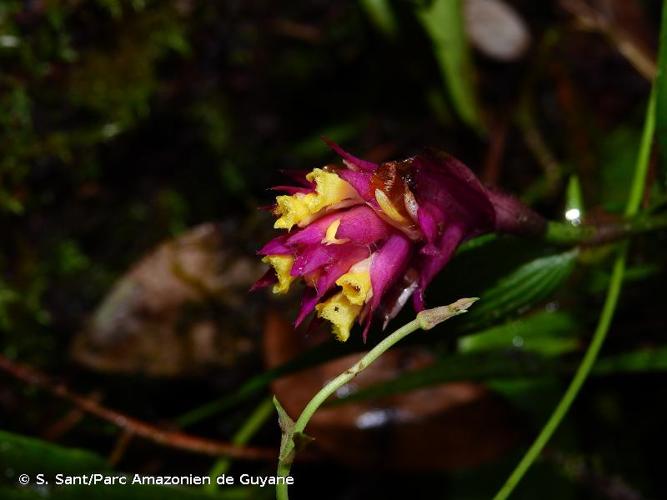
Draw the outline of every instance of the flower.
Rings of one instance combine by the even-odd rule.
[[[543,225],[541,218],[512,198],[486,189],[466,166],[451,156],[434,151],[402,160],[377,164],[357,158],[330,141],[325,142],[343,158],[344,167],[329,165],[299,177],[299,186],[280,186],[273,189],[288,193],[277,197],[273,212],[277,218],[274,227],[288,232],[270,241],[258,252],[271,267],[252,289],[272,285],[275,294],[287,293],[294,281],[301,278],[306,288],[296,322],[297,327],[313,310],[320,319],[329,321],[337,338],[346,341],[355,322],[364,325],[364,340],[374,316],[381,315],[385,324],[395,316],[411,297],[416,310],[424,310],[424,293],[429,284],[452,257],[459,245],[468,238],[491,231],[525,232],[525,228],[538,229]]]

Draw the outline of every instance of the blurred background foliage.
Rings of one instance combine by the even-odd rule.
[[[270,221],[256,208],[271,203],[266,187],[281,183],[283,169],[307,169],[335,160],[320,140],[323,135],[374,161],[403,157],[429,146],[445,149],[469,164],[484,181],[513,193],[553,220],[564,220],[567,209],[579,210],[572,223],[617,221],[626,199],[657,56],[661,2],[657,0],[465,0],[391,0],[266,2],[261,0],[202,2],[187,0],[5,0],[0,3],[0,325],[3,357],[45,370],[91,400],[163,427],[229,442],[272,388],[293,409],[339,366],[332,360],[366,348],[361,342],[313,347],[317,334],[302,344],[284,321],[292,316],[295,297],[276,304],[269,297],[245,295],[260,270],[252,254],[270,234]],[[429,291],[429,303],[436,306],[470,294],[483,298],[467,316],[410,341],[408,346],[314,421],[314,459],[295,467],[295,498],[489,498],[553,407],[586,346],[606,290],[613,247],[559,248],[515,238],[489,238],[467,245]],[[666,345],[664,312],[665,232],[639,236],[633,244],[622,298],[604,355],[569,418],[515,498],[663,498]],[[84,498],[90,489],[15,489],[17,473],[113,470],[128,472],[207,474],[213,457],[157,445],[103,419],[85,417],[77,406],[3,374],[0,384],[0,492],[3,498]],[[95,498],[270,498],[274,492],[249,488],[187,490],[99,488]],[[665,210],[667,168],[654,157],[644,209]],[[259,423],[241,439],[276,448],[279,435],[274,420],[255,415]],[[215,471],[271,473],[274,463],[263,461],[216,465]],[[411,318],[407,311],[394,324]]]

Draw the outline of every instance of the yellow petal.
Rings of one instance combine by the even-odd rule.
[[[352,199],[361,201],[355,189],[347,182],[339,177],[337,173],[317,168],[305,176],[307,180],[316,184],[316,196],[314,195],[309,200],[310,206],[313,211],[319,210],[327,206],[333,205],[345,200]]]
[[[363,270],[355,272],[353,268],[349,272],[341,276],[336,282],[342,289],[343,294],[351,304],[362,305],[372,296],[372,291],[370,275],[367,270]]]
[[[351,304],[342,291],[322,303],[316,305],[317,315],[322,318],[332,323],[332,330],[337,339],[343,342],[349,338],[350,330],[354,323],[361,309],[360,305]]]
[[[291,229],[295,225],[303,227],[311,222],[322,212],[331,207],[362,201],[352,186],[341,178],[334,172],[316,168],[305,176],[307,180],[315,183],[315,193],[297,193],[291,196],[277,196],[277,205],[273,213],[278,217],[274,225],[275,228]]]
[[[382,190],[376,189],[375,193],[375,197],[377,201],[385,215],[394,221],[403,224],[407,224],[410,222],[401,214],[398,211],[387,196]]]
[[[270,255],[263,258],[262,262],[271,265],[274,269],[278,282],[274,285],[272,290],[274,294],[284,294],[288,292],[291,284],[295,278],[290,275],[294,260],[292,256],[288,255]]]
[[[285,229],[290,230],[293,226],[310,219],[312,214],[304,198],[311,195],[303,195],[301,192],[291,196],[285,195],[278,196],[276,199],[277,205],[273,213],[280,216],[274,224],[274,228],[279,229]]]
[[[330,245],[333,244],[342,244],[346,243],[350,240],[345,238],[343,239],[337,239],[336,236],[337,231],[341,223],[341,219],[337,219],[330,224],[327,228],[325,236],[322,240],[322,243]]]

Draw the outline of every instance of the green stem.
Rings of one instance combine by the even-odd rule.
[[[367,15],[376,28],[389,38],[394,38],[397,33],[397,21],[391,5],[388,0],[360,0],[361,6],[365,10]]]
[[[516,486],[537,458],[556,430],[567,413],[587,378],[596,360],[610,327],[621,291],[624,274],[627,251],[627,243],[623,243],[614,262],[610,283],[601,314],[591,342],[568,388],[547,422],[527,452],[494,498],[494,500],[504,500],[508,498]],[[631,217],[635,216],[639,209],[643,196],[647,173],[653,136],[655,128],[655,94],[653,91],[650,98],[632,184],[625,212],[626,216]]]
[[[645,122],[642,134],[640,148],[636,163],[633,181],[626,206],[625,215],[628,217],[634,217],[638,212],[643,199],[650,160],[652,145],[652,141],[655,130],[656,122],[656,93],[654,88],[650,96]],[[666,25],[663,30],[667,29]]]
[[[469,307],[478,299],[475,298],[466,298],[449,305],[423,311],[417,314],[416,318],[386,337],[356,363],[327,384],[310,400],[292,427],[284,437],[281,447],[277,473],[278,477],[288,477],[290,472],[296,446],[294,440],[294,436],[302,434],[309,421],[320,406],[332,395],[375,361],[387,350],[408,335],[420,329],[427,330],[452,317],[466,312]],[[276,488],[277,500],[288,500],[288,485],[280,481]]]
[[[550,221],[547,226],[547,230],[544,236],[544,240],[551,243],[568,245],[585,244],[591,245],[605,243],[642,233],[667,228],[667,213],[650,217],[634,217],[615,223],[600,225],[582,225],[576,226],[569,223],[554,222]]]
[[[493,500],[502,500],[507,499],[515,487],[539,455],[558,427],[578,394],[581,387],[587,378],[592,367],[597,357],[611,323],[621,289],[625,267],[625,244],[615,260],[609,288],[601,315],[590,345],[573,379],[559,403],[540,433],[501,489],[495,496]]]
[[[578,245],[595,245],[604,244],[623,239],[640,234],[667,228],[667,212],[658,215],[650,216],[646,215],[640,216],[632,216],[617,222],[595,225],[576,225],[564,222],[548,221],[545,232],[540,236],[543,241],[554,244],[567,246]],[[464,242],[456,252],[460,254],[480,247],[498,238],[497,233],[489,233]]]
[[[231,443],[238,445],[245,445],[256,433],[269,418],[272,414],[274,409],[271,398],[267,398],[260,403],[246,420],[233,437]],[[226,473],[231,465],[231,460],[227,457],[223,457],[216,462],[210,471],[209,477],[214,478]],[[217,488],[217,484],[214,480],[203,488],[209,491],[215,491]]]

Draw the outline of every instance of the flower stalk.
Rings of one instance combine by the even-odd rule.
[[[417,314],[416,318],[386,337],[358,361],[327,384],[311,399],[295,422],[289,418],[275,398],[274,403],[278,412],[283,434],[277,471],[278,477],[288,477],[297,447],[299,441],[303,441],[308,439],[304,434],[304,430],[315,412],[328,398],[369,366],[391,347],[410,334],[418,330],[430,330],[442,322],[455,316],[465,313],[478,298],[463,298],[449,305],[421,311]],[[277,486],[276,492],[278,500],[288,500],[288,485],[281,481]]]

